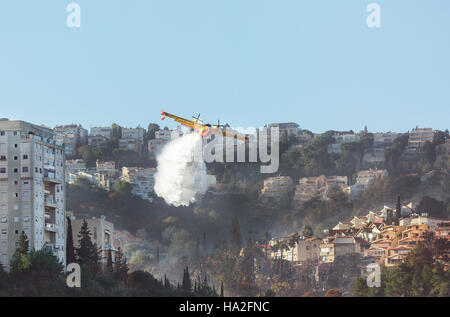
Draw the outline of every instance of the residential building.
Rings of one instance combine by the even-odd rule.
[[[121,180],[129,183],[133,185],[132,193],[144,199],[151,201],[148,195],[153,190],[154,186],[154,175],[157,169],[153,168],[129,167],[122,167],[122,174],[120,178]]]
[[[76,159],[74,160],[66,160],[65,165],[65,180],[68,181],[69,175],[71,173],[75,173],[79,171],[85,171],[86,169],[86,163],[81,159]]]
[[[328,193],[329,189],[334,186],[338,186],[341,190],[345,191],[348,185],[348,180],[347,176],[328,176],[323,175],[316,177],[307,177],[301,178],[296,186],[294,196],[294,203],[297,207],[302,205],[305,202],[310,200],[315,197],[326,200]]]
[[[164,130],[159,130],[155,132],[155,139],[157,139],[162,140],[167,142],[171,140],[172,135],[172,131],[171,131],[168,129],[162,129]]]
[[[416,128],[411,130],[409,134],[408,145],[406,151],[406,152],[411,153],[418,153],[422,152],[422,149],[426,141],[427,142],[433,142],[434,137],[434,133],[433,129],[429,128],[423,128],[416,127]]]
[[[97,173],[104,173],[107,175],[112,177],[116,175],[117,171],[116,169],[115,162],[113,161],[105,161],[97,160],[96,163],[96,169]]]
[[[380,133],[375,133],[374,136],[374,144],[373,144],[375,148],[381,148],[389,146],[393,144],[394,140],[400,136],[398,133],[392,132],[388,132],[384,133],[382,132]]]
[[[443,225],[450,224],[450,220],[447,220],[428,216],[425,212],[421,215],[413,214],[409,217],[404,218],[400,219],[400,226],[417,225],[421,225],[425,224],[429,226],[430,228],[434,229]]]
[[[91,239],[94,244],[101,250],[101,258],[104,263],[106,263],[108,256],[109,251],[111,250],[112,261],[114,261],[117,250],[115,244],[115,235],[114,224],[106,220],[104,216],[102,216],[99,218],[85,218],[87,219],[76,218],[72,216],[71,219],[72,230],[74,245],[75,249],[79,247],[79,239],[78,235],[81,229],[84,219],[87,223],[91,234]]]
[[[290,194],[292,193],[293,188],[293,184],[292,179],[288,176],[278,176],[276,177],[272,177],[264,179],[264,186],[261,192],[261,199],[264,201],[272,201],[279,202],[284,199],[288,199]]]
[[[361,193],[365,190],[378,179],[383,178],[388,176],[389,174],[387,170],[376,170],[371,169],[367,170],[363,170],[358,172],[356,182],[355,184],[348,187],[348,191],[350,195],[350,199],[357,199]]]
[[[329,145],[328,148],[328,152],[331,153],[338,153],[336,154],[342,153],[342,144],[347,143],[355,142],[359,142],[361,140],[360,139],[359,135],[353,134],[342,133],[338,133],[334,135],[333,136],[333,137],[335,141],[334,143]]]
[[[63,143],[65,148],[65,154],[69,156],[75,154],[78,147],[87,143],[87,139],[85,137],[87,130],[80,125],[72,124],[68,125],[63,125],[54,127],[55,136],[55,140],[60,143]]]
[[[299,127],[300,128],[298,124],[293,122],[288,122],[286,123],[271,123],[268,128],[269,136],[272,127],[280,129],[279,130],[280,136],[282,135],[285,137],[289,137],[287,136],[292,135],[297,136],[300,131]]]
[[[134,151],[138,153],[141,151],[142,147],[138,140],[133,138],[121,138],[119,141],[119,149],[125,150],[129,150]]]
[[[380,148],[375,148],[374,146],[374,148],[367,150],[363,157],[363,167],[366,168],[383,168],[385,165],[385,154],[384,149]]]
[[[168,142],[163,139],[150,139],[147,144],[148,148],[148,152],[150,156],[155,157],[160,153],[165,144]]]
[[[141,146],[144,142],[145,130],[146,129],[139,127],[135,128],[122,128],[122,138],[125,139],[136,139]]]
[[[64,266],[66,261],[65,252],[65,188],[64,184],[65,170],[65,153],[63,144],[55,142],[55,133],[52,129],[21,121],[11,121],[3,118],[0,122],[0,262],[8,269],[11,258],[18,245],[18,239],[22,231],[28,236],[30,249],[38,250],[44,248],[50,248]]]
[[[110,139],[112,135],[112,128],[110,127],[91,127],[90,132],[90,136],[103,136],[107,138],[108,139]]]
[[[308,262],[318,262],[319,260],[321,238],[307,237],[301,236],[295,243],[295,245],[291,245],[290,241],[289,241],[291,237],[285,237],[273,239],[269,242],[270,249],[271,251],[269,256],[273,259],[282,259],[287,261],[299,263],[300,264]],[[275,247],[279,242],[284,243],[286,248],[281,249]]]
[[[320,245],[320,261],[323,263],[333,263],[337,256],[341,256],[354,253],[363,254],[364,252],[371,245],[366,241],[358,237],[348,236],[338,236],[334,237],[330,237],[323,239]]]
[[[109,140],[110,139],[102,135],[97,135],[95,136],[89,136],[88,139],[88,145],[94,147],[106,147]]]

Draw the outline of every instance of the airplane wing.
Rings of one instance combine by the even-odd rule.
[[[161,109],[161,113],[162,117],[161,120],[164,120],[166,116],[173,119],[177,122],[185,126],[192,128],[194,128],[195,124],[194,121],[183,118],[169,113],[165,112],[162,110]]]
[[[224,129],[218,128],[215,128],[211,129],[210,133],[222,134],[222,136],[227,137],[233,137],[231,138],[237,137],[235,138],[245,141],[249,138],[246,136],[241,134],[228,131]]]

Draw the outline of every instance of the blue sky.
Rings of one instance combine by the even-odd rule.
[[[406,131],[418,125],[440,129],[449,128],[450,108],[450,0],[413,0],[377,1],[382,7],[382,27],[376,30],[366,26],[366,5],[373,1],[351,0],[141,0],[80,0],[82,26],[78,30],[66,27],[66,5],[73,1],[10,0],[0,2],[0,116],[53,126],[57,124],[82,123],[86,128],[114,123],[132,127],[160,121],[160,109],[186,116],[200,113],[206,121],[215,122],[219,118],[235,127],[261,126],[270,122],[296,121],[304,128],[318,133],[331,129],[360,131],[366,124],[370,131]],[[164,123],[174,127],[167,119]]]

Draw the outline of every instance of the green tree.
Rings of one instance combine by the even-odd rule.
[[[91,233],[87,223],[84,218],[78,237],[79,238],[78,243],[79,246],[75,250],[78,261],[79,264],[89,269],[91,273],[97,273],[99,268],[99,251],[96,245],[92,242],[91,237]]]
[[[67,263],[74,263],[76,262],[75,251],[73,241],[73,235],[71,221],[70,217],[67,217],[67,230],[66,249],[66,255]]]
[[[25,271],[28,270],[31,265],[31,264],[30,260],[28,256],[29,246],[29,242],[27,237],[24,231],[22,231],[19,237],[18,242],[18,246],[15,251],[11,259],[10,268],[11,266],[11,271],[16,273],[20,273]]]
[[[237,253],[241,250],[242,246],[242,239],[239,222],[237,216],[233,216],[232,221],[230,239],[230,247],[232,251],[232,252]]]

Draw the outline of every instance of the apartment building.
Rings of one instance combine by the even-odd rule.
[[[155,139],[160,140],[166,141],[167,142],[171,140],[172,135],[172,131],[167,129],[162,129],[164,130],[159,130],[155,132]]]
[[[91,127],[90,132],[90,136],[103,136],[107,138],[108,139],[110,139],[112,135],[112,128],[110,127]]]
[[[137,127],[139,128],[122,128],[122,138],[125,139],[135,139],[139,142],[138,143],[142,145],[144,143],[145,129],[143,128]]]
[[[383,168],[385,165],[385,154],[384,149],[374,147],[374,148],[367,150],[363,157],[363,167],[366,168]]]
[[[271,252],[270,253],[270,257],[273,259],[281,259],[292,262],[301,263],[311,262],[315,262],[319,261],[321,238],[307,237],[302,236],[298,240],[293,247],[289,242],[290,237],[284,237],[276,239],[272,239],[269,243]],[[282,250],[274,247],[278,242],[284,242],[286,248]]]
[[[110,139],[102,135],[97,135],[95,136],[89,136],[88,139],[88,145],[94,147],[106,147],[109,140]]]
[[[335,258],[339,256],[355,253],[364,254],[365,250],[369,248],[370,244],[362,238],[350,236],[338,236],[334,237],[329,237],[322,239],[322,243],[320,245],[320,261],[323,263],[330,263],[334,262]]]
[[[408,146],[407,147],[407,152],[421,152],[422,149],[425,142],[433,142],[434,136],[434,132],[432,128],[423,128],[416,127],[416,128],[411,130],[409,134]]]
[[[356,142],[360,141],[360,139],[359,135],[354,134],[350,134],[340,133],[332,136],[334,139],[334,143],[329,145],[328,148],[328,153],[335,153],[337,154],[342,153],[342,144],[347,143]]]
[[[36,250],[47,248],[51,249],[64,266],[66,259],[65,252],[65,188],[64,184],[65,172],[65,153],[63,144],[55,142],[55,132],[51,129],[21,121],[11,121],[3,118],[0,123],[0,261],[8,269],[11,258],[17,248],[19,236],[23,230],[29,239],[29,247]]]
[[[122,174],[120,177],[121,180],[129,183],[133,185],[132,193],[144,199],[151,201],[148,195],[153,190],[154,186],[154,175],[156,172],[155,168],[128,167],[122,167]]]
[[[96,163],[96,169],[97,173],[103,173],[109,176],[115,176],[117,172],[115,162],[113,161],[105,161],[97,160]]]
[[[111,250],[112,259],[114,261],[117,250],[117,246],[115,246],[115,235],[114,224],[106,220],[106,219],[103,215],[99,218],[85,218],[87,219],[76,218],[71,214],[71,220],[73,239],[75,248],[79,247],[79,239],[78,235],[81,229],[84,219],[87,222],[91,235],[92,242],[101,250],[101,255],[102,261],[106,263],[109,251]]]
[[[291,177],[287,176],[279,176],[275,177],[271,177],[264,180],[264,186],[261,191],[261,199],[264,201],[273,201],[278,202],[284,199],[289,197],[292,192],[293,188],[293,183]]]
[[[86,163],[81,159],[76,159],[74,160],[66,160],[65,165],[65,178],[66,182],[67,182],[69,178],[69,174],[74,173],[81,171],[86,171]]]
[[[348,187],[347,189],[350,195],[350,199],[357,199],[361,193],[365,190],[378,179],[386,177],[389,175],[388,171],[384,169],[382,170],[371,169],[367,170],[363,170],[358,172],[356,182],[355,184]]]
[[[150,156],[155,157],[159,154],[164,146],[164,145],[168,142],[162,139],[150,139],[152,140],[148,140],[147,147],[148,152]]]
[[[66,125],[56,126],[54,129],[56,142],[63,143],[65,148],[65,154],[69,156],[75,154],[78,147],[82,145],[87,144],[87,130],[80,125],[72,124]]]
[[[400,135],[397,133],[393,132],[389,132],[383,133],[385,132],[381,132],[379,133],[375,133],[374,136],[374,147],[378,148],[392,145],[396,138],[398,138]]]
[[[142,146],[137,139],[131,138],[121,138],[119,141],[119,149],[126,150],[130,150],[135,152],[140,153]]]
[[[330,188],[334,186],[338,186],[340,188],[345,191],[348,185],[348,176],[329,176],[321,175],[317,177],[306,177],[299,179],[299,183],[296,185],[294,196],[294,205],[298,207],[302,205],[305,202],[310,200],[315,197],[322,199],[327,199],[327,195]]]
[[[292,122],[289,122],[285,123],[273,123],[269,124],[268,131],[269,136],[270,134],[271,128],[278,128],[279,130],[280,136],[289,137],[287,136],[292,135],[297,136],[300,131],[300,126],[296,123]]]

